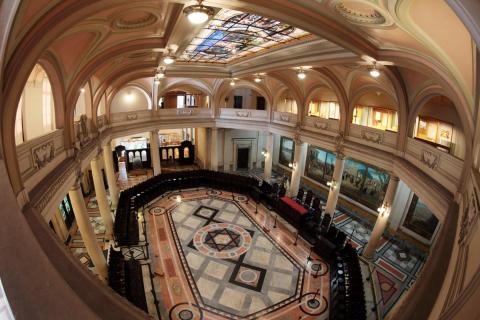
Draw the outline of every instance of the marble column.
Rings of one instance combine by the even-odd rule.
[[[109,193],[111,198],[112,204],[112,208],[115,209],[117,208],[119,195],[119,190],[116,181],[115,171],[114,167],[113,154],[111,148],[110,143],[109,143],[103,147],[103,154],[105,170],[108,184],[109,188]]]
[[[302,142],[298,140],[295,141],[295,146],[294,159],[292,165],[292,172],[290,184],[290,187],[288,191],[288,196],[292,197],[296,196],[298,192],[302,175],[304,171],[307,153],[307,143]]]
[[[57,207],[55,214],[52,218],[51,221],[53,225],[55,232],[61,241],[64,242],[68,237],[68,232],[69,232],[66,226],[65,222],[61,213],[60,208]]]
[[[106,280],[108,275],[106,259],[105,258],[97,240],[91,223],[89,217],[82,193],[80,185],[78,182],[70,189],[69,194],[77,225],[88,253],[94,265],[96,273],[102,278]]]
[[[159,149],[158,132],[159,131],[155,130],[150,132],[150,147],[151,159],[153,170],[154,175],[162,174],[161,173],[161,166]]]
[[[274,144],[273,133],[267,131],[266,136],[266,143],[265,147],[266,155],[265,153],[264,174],[264,178],[267,182],[270,178],[271,180],[272,168],[273,152]]]
[[[328,195],[327,200],[325,212],[331,215],[333,221],[333,217],[338,200],[339,195],[340,191],[340,188],[342,181],[344,165],[345,160],[343,155],[337,153],[334,170],[332,178],[332,181],[329,182],[330,186]]]
[[[388,224],[388,220],[399,182],[399,178],[395,176],[390,176],[389,184],[388,184],[384,199],[381,207],[378,209],[379,213],[369,240],[363,252],[363,256],[368,259],[374,258],[376,249],[377,249],[380,242],[382,236]]]
[[[104,182],[103,175],[101,169],[101,154],[92,159],[91,164],[92,173],[96,198],[101,216],[105,227],[105,236],[107,239],[111,239],[113,234],[113,219],[106,192]]]
[[[218,155],[219,129],[217,128],[211,128],[210,130],[209,128],[210,134],[210,147],[211,153],[210,170],[214,171],[218,171]]]

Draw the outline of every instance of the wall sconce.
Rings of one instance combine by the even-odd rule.
[[[387,217],[390,212],[390,209],[388,205],[384,203],[385,204],[381,204],[383,205],[376,210],[379,212],[379,213],[381,217],[385,217],[383,216],[387,215]]]
[[[269,154],[264,148],[261,153],[266,159],[269,155]]]
[[[296,162],[291,162],[287,165],[294,170],[296,170],[297,165]]]
[[[337,187],[337,182],[336,180],[332,180],[332,181],[327,182],[327,186],[329,186],[332,191],[336,189]]]

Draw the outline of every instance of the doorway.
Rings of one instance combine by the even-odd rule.
[[[234,108],[241,109],[242,109],[243,103],[243,96],[234,96]]]
[[[249,154],[250,148],[238,148],[237,151],[237,169],[249,169]]]

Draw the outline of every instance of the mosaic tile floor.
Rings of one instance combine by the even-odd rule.
[[[72,236],[68,246],[73,255],[79,259],[82,264],[93,270],[94,267],[90,257],[86,249],[82,238],[79,230],[77,229],[75,234]],[[99,212],[89,212],[89,218],[95,233],[98,242],[104,252],[105,256],[107,256],[108,248],[109,247],[108,242],[105,238],[105,228],[101,217]]]
[[[303,242],[293,245],[294,237],[289,228],[279,223],[274,229],[274,217],[266,208],[260,207],[256,215],[254,206],[246,197],[209,189],[182,191],[182,203],[176,202],[177,194],[166,197],[152,204],[146,211],[147,233],[151,247],[155,278],[158,282],[157,296],[169,313],[169,319],[324,319],[328,318],[329,280],[328,266],[315,255],[312,263],[307,260],[310,248]],[[312,269],[319,268],[318,277],[314,278]],[[318,289],[319,294],[311,301]]]
[[[404,293],[410,289],[423,267],[426,257],[418,252],[414,246],[406,242],[401,244],[394,238],[390,239],[382,238],[381,244],[377,250],[372,267],[375,291],[378,296],[376,297],[380,315],[384,318]],[[337,227],[346,233],[352,244],[360,254],[369,240],[371,231],[369,227],[364,225],[347,214],[337,210],[334,217],[334,222]]]

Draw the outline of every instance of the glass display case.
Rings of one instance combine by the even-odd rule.
[[[332,101],[311,101],[309,104],[308,115],[311,116],[315,116],[326,119],[339,119],[340,117],[339,105],[338,102]]]
[[[352,123],[358,125],[365,126],[381,130],[385,130],[397,132],[398,130],[398,120],[397,111],[395,110],[383,107],[377,107],[357,105],[353,110]]]
[[[449,123],[436,119],[428,117],[420,116],[416,119],[415,131],[414,129],[415,134],[414,137],[430,143],[439,149],[444,151],[449,152],[451,147],[452,142],[453,130],[453,125]]]

